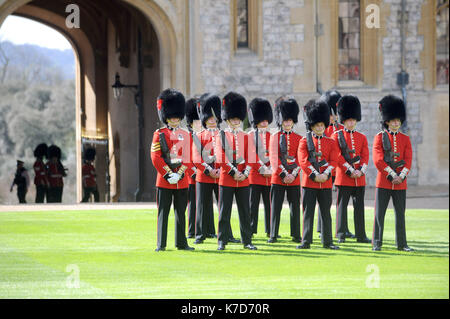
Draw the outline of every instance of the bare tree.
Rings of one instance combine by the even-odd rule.
[[[0,83],[3,84],[6,76],[7,68],[8,70],[9,59],[8,57],[2,48],[2,42],[0,38]]]

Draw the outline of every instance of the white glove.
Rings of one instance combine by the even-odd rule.
[[[181,176],[177,173],[172,173],[168,176],[170,177],[166,180],[171,184],[175,184],[178,183],[179,179],[180,181]]]

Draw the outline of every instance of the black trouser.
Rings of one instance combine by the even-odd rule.
[[[321,220],[320,207],[318,207],[317,225],[317,232],[321,233]],[[332,182],[334,186],[335,176],[332,176]],[[349,230],[350,229],[346,228],[345,232],[349,232]]]
[[[270,192],[271,186],[252,184],[250,187],[250,196],[249,201],[250,205],[251,225],[252,232],[255,234],[257,233],[258,220],[259,210],[260,197],[262,197],[264,208],[265,234],[270,234]]]
[[[63,188],[62,186],[60,187],[50,187],[48,188],[47,197],[47,203],[61,203],[62,201]]]
[[[302,192],[303,224],[303,243],[311,244],[313,240],[313,231],[314,217],[316,202],[317,201],[319,205],[322,222],[321,227],[321,240],[323,245],[332,245],[332,231],[330,210],[332,201],[332,189],[319,189],[303,187]]]
[[[251,244],[251,230],[250,221],[249,198],[249,187],[235,187],[219,186],[219,211],[218,234],[218,243],[221,244],[226,245],[232,237],[230,220],[231,216],[233,201],[233,194],[235,198],[238,210],[240,227],[241,240],[244,245]]]
[[[45,198],[47,194],[47,186],[43,185],[36,185],[36,192],[35,203],[44,203]],[[48,199],[47,200],[48,202]]]
[[[17,196],[20,204],[26,203],[26,196],[27,190],[26,186],[18,186],[17,189]]]
[[[189,237],[193,237],[195,235],[196,211],[196,184],[189,184],[188,189],[188,233]]]
[[[185,215],[188,199],[188,189],[169,189],[157,187],[157,200],[158,212],[157,235],[157,247],[161,248],[165,248],[167,243],[167,235],[168,219],[172,201],[174,205],[175,221],[175,246],[179,248],[183,248],[187,246],[187,241],[185,233]]]
[[[286,193],[290,209],[290,235],[295,238],[300,238],[300,201],[301,193],[300,186],[287,186],[275,184],[272,184],[270,193],[271,199],[271,211],[270,234],[270,238],[277,238],[279,230],[280,221],[280,217],[285,193]]]
[[[213,198],[213,192],[218,202],[218,196],[219,188],[218,184],[214,183],[206,183],[196,182],[196,191],[197,211],[195,221],[195,235],[196,239],[202,240],[209,236],[215,235],[214,217]]]
[[[90,198],[91,194],[93,194],[94,198],[94,202],[99,202],[99,193],[97,187],[83,187],[84,196],[83,197],[82,202],[88,202]]]
[[[337,186],[337,210],[336,223],[336,237],[339,239],[345,239],[345,234],[348,230],[348,219],[347,208],[351,196],[353,201],[355,235],[357,239],[362,239],[366,238],[365,225],[365,211],[364,202],[365,190],[365,186]]]
[[[375,216],[373,234],[372,245],[380,247],[382,246],[385,213],[391,197],[392,197],[395,214],[396,243],[398,248],[402,248],[407,246],[406,233],[405,220],[406,198],[406,190],[393,190],[381,188],[376,188],[375,201]]]

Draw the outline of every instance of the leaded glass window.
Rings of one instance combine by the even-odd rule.
[[[449,84],[449,0],[437,0],[436,19],[436,84],[438,85]]]
[[[339,0],[339,58],[338,62],[339,70],[339,80],[361,80],[360,71],[361,66],[360,47],[360,0]]]
[[[248,25],[249,27],[248,20],[248,0],[237,0],[237,21],[236,19],[237,27],[236,31],[237,43],[237,47],[240,48],[245,48],[249,47],[248,32]]]

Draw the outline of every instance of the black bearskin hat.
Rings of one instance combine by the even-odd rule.
[[[388,95],[384,97],[379,101],[379,109],[381,113],[382,119],[382,126],[386,128],[388,127],[385,122],[396,118],[400,119],[402,125],[406,119],[406,108],[404,103],[402,99],[396,96],[392,95]]]
[[[54,157],[56,157],[59,161],[61,158],[61,150],[58,146],[54,145],[52,145],[48,147],[47,152],[47,158],[50,159]]]
[[[221,113],[221,101],[219,96],[209,93],[205,93],[199,98],[200,110],[200,119],[203,127],[207,129],[206,123],[209,118],[215,115],[218,126],[222,122]],[[213,113],[214,110],[214,115]]]
[[[298,116],[300,109],[298,104],[294,98],[279,97],[275,102],[275,106],[274,113],[276,124],[281,127],[284,120],[292,119],[294,123],[298,123]]]
[[[341,124],[342,123],[346,120],[351,118],[356,120],[357,121],[361,121],[361,105],[359,100],[356,96],[352,95],[345,95],[341,97],[341,98],[338,102],[337,108],[337,112],[339,116],[339,120]]]
[[[333,109],[334,114],[337,114],[337,104],[340,98],[341,98],[341,94],[338,91],[334,90],[328,90],[330,91],[326,91],[320,98],[326,102],[330,109],[329,111],[331,116]]]
[[[183,119],[185,115],[185,99],[182,93],[174,89],[166,89],[159,95],[157,99],[157,103],[158,115],[161,122],[167,125],[167,119],[172,118],[178,118]]]
[[[90,161],[94,160],[94,159],[96,155],[96,150],[94,148],[90,147],[91,148],[87,148],[84,153],[84,159],[88,161]]]
[[[304,108],[305,113],[306,117],[306,121],[305,122],[307,131],[312,129],[310,128],[316,124],[316,123],[323,122],[326,129],[330,123],[330,108],[324,100],[320,98],[316,100],[313,99],[308,101]]]
[[[234,92],[229,92],[223,97],[222,102],[222,109],[221,116],[224,121],[234,118],[238,118],[242,121],[244,121],[247,115],[247,103],[245,98],[241,94]]]
[[[261,121],[267,120],[270,125],[273,120],[273,113],[272,108],[269,101],[263,98],[255,98],[250,102],[248,111],[249,115],[249,123],[255,128]]]
[[[34,157],[47,157],[47,151],[48,147],[46,143],[41,143],[35,148],[34,153]]]
[[[187,100],[185,105],[186,115],[186,121],[189,126],[191,126],[194,120],[199,120],[199,116],[198,103],[199,99],[195,97],[194,97]]]

